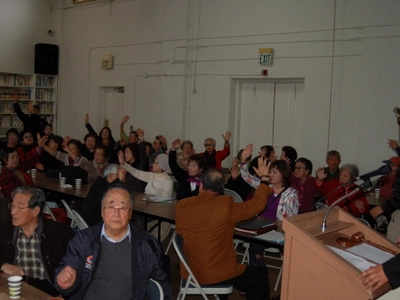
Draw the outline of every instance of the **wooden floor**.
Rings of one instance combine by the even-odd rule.
[[[171,283],[173,299],[177,298],[179,291],[180,274],[178,268],[179,260],[177,255],[175,251],[172,246],[169,250],[168,255],[170,259],[171,270],[172,276],[172,281]],[[274,291],[274,287],[280,270],[273,268],[268,268],[269,276],[270,295],[272,299],[279,299],[280,291],[280,284],[278,287],[277,291]],[[234,289],[232,294],[229,296],[229,300],[245,300],[246,298],[240,295],[238,291]],[[271,265],[280,266],[281,263],[275,260],[269,259],[265,259],[266,265]],[[166,249],[171,236],[165,239],[162,243],[163,249]],[[200,296],[188,296],[185,298],[189,300],[191,299],[195,300],[198,299],[204,299]],[[238,248],[238,252],[243,250],[240,245]],[[241,261],[242,257],[238,256],[238,261]],[[215,299],[210,294],[209,299]],[[270,255],[278,257],[278,254],[274,254]]]

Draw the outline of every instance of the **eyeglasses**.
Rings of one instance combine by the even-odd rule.
[[[307,169],[305,167],[297,167],[293,168],[296,170]]]
[[[208,147],[214,146],[214,144],[206,144],[203,146]]]
[[[31,207],[20,207],[11,203],[10,204],[9,202],[8,207],[11,211],[15,210],[18,214],[22,209],[27,209]]]
[[[110,213],[114,213],[118,211],[121,215],[123,215],[127,214],[130,209],[131,208],[126,207],[122,207],[108,206],[104,206],[104,208],[106,212],[112,214]]]

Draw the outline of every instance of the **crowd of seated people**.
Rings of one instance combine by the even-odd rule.
[[[144,130],[139,128],[126,134],[123,128],[130,116],[124,116],[120,123],[120,140],[115,140],[109,127],[103,127],[98,135],[89,122],[89,114],[85,115],[85,124],[89,132],[84,137],[83,145],[78,138],[62,137],[54,134],[51,125],[45,124],[35,140],[32,132],[26,129],[20,133],[14,128],[7,131],[7,140],[0,144],[3,161],[3,166],[0,176],[1,193],[12,202],[12,191],[19,186],[33,186],[32,179],[28,173],[32,168],[45,172],[50,169],[61,169],[65,166],[82,168],[88,172],[89,182],[93,183],[92,188],[83,204],[83,214],[91,226],[103,221],[104,210],[100,198],[110,185],[123,182],[133,190],[164,197],[173,197],[180,200],[200,194],[202,176],[207,169],[221,170],[223,161],[230,155],[230,145],[231,131],[221,135],[224,143],[221,150],[217,150],[215,139],[209,137],[204,140],[204,152],[196,153],[193,143],[189,140],[174,139],[169,150],[167,139],[159,133],[151,144],[145,140]],[[331,150],[326,155],[326,168],[318,168],[314,178],[312,161],[304,157],[299,158],[296,149],[290,145],[282,147],[280,157],[276,156],[274,147],[269,145],[262,146],[256,157],[252,159],[252,144],[240,151],[232,161],[225,187],[237,191],[243,201],[251,201],[261,182],[267,182],[271,190],[266,206],[257,214],[271,219],[281,220],[286,217],[315,210],[315,200],[319,197],[327,196],[323,203],[329,205],[355,189],[354,179],[359,176],[358,166],[351,164],[340,166],[341,159],[339,151]],[[363,192],[359,191],[338,205],[356,217],[362,217],[369,213],[369,205]],[[252,242],[250,249],[250,265],[263,266],[263,245]],[[259,161],[268,164],[268,174],[257,173]],[[176,179],[177,186],[173,187]]]

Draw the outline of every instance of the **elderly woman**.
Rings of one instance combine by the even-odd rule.
[[[168,161],[168,155],[164,154],[159,154],[155,159],[153,165],[152,172],[145,172],[137,169],[126,163],[124,159],[124,155],[122,151],[119,151],[118,156],[120,164],[125,170],[136,178],[148,183],[145,188],[145,193],[146,193],[163,197],[169,197],[169,198],[173,196],[173,181],[167,173],[171,173]]]
[[[39,161],[39,157],[42,150],[42,149],[36,146],[32,132],[23,130],[20,133],[21,146],[17,148],[17,151],[19,155],[20,161],[20,168],[26,171],[34,167],[37,162]],[[38,133],[38,139],[40,139],[40,135]]]
[[[98,145],[95,149],[94,154],[94,159],[86,163],[81,167],[84,169],[88,172],[88,181],[90,182],[94,182],[98,176],[104,177],[104,170],[105,168],[108,164],[108,160],[110,155],[110,151],[109,150],[106,146],[102,145]]]
[[[0,183],[1,191],[7,199],[11,200],[11,194],[14,189],[20,186],[24,186],[25,185],[29,186],[33,186],[33,182],[31,176],[25,172],[25,170],[20,168],[19,161],[19,156],[15,148],[7,148],[3,150],[3,167],[0,176]]]
[[[83,167],[88,161],[86,158],[81,155],[80,150],[82,145],[80,141],[75,139],[67,139],[68,141],[64,140],[62,144],[63,150],[68,153],[66,153],[53,149],[48,146],[44,145],[44,150],[55,156],[58,160],[62,161],[66,166],[76,166]],[[47,136],[43,137],[47,139]]]
[[[176,139],[172,144],[172,148],[169,154],[169,164],[170,168],[178,183],[178,186],[176,199],[178,200],[186,198],[192,196],[198,195],[201,181],[201,175],[208,167],[206,159],[202,155],[198,154],[194,154],[189,158],[188,163],[188,171],[183,170],[177,163],[176,158],[176,153],[177,149],[181,146],[181,139]]]
[[[219,170],[223,169],[221,164],[224,159],[229,156],[230,152],[230,146],[229,141],[231,136],[231,132],[230,131],[226,131],[225,135],[223,134],[222,136],[224,140],[224,148],[221,150],[216,151],[216,143],[215,139],[211,138],[207,138],[204,142],[205,151],[203,153],[199,153],[205,157],[209,168],[215,168]]]
[[[359,175],[359,168],[354,164],[345,164],[340,169],[339,180],[331,180],[325,183],[324,180],[327,175],[322,167],[317,170],[316,190],[323,195],[327,195],[326,204],[330,205],[337,200],[355,190],[358,186],[353,182]],[[337,205],[339,206],[347,211],[355,217],[361,217],[364,215],[368,214],[370,208],[367,200],[362,190],[360,190],[344,200]]]
[[[310,175],[312,171],[313,166],[311,161],[306,158],[302,157],[298,158],[295,164],[294,171],[292,174],[291,187],[298,191],[300,208],[299,206],[299,213],[305,213],[315,209],[314,204],[314,197],[320,193],[316,193],[315,186],[316,178]]]
[[[195,152],[193,148],[193,144],[191,141],[187,140],[186,140],[184,141],[183,141],[180,148],[181,148],[181,152],[178,152],[177,155],[177,162],[180,167],[184,170],[187,171],[188,167],[188,161],[190,156],[194,154],[195,154]]]

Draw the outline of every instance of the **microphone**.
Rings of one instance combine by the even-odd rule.
[[[382,175],[390,174],[392,171],[391,166],[389,165],[383,165],[383,166],[376,170],[362,175],[356,178],[355,181],[360,180],[366,181],[375,176]]]

